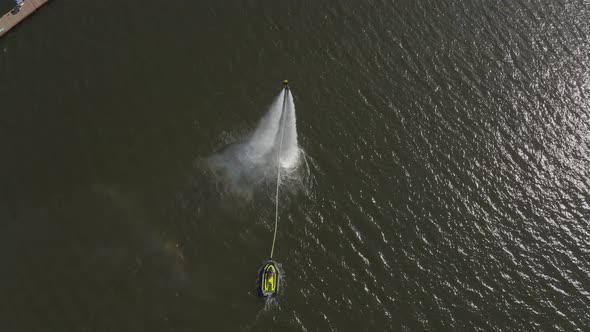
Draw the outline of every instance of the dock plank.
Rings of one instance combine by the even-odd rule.
[[[12,10],[0,17],[0,38],[9,31],[26,18],[33,13],[39,8],[47,3],[50,0],[25,0],[23,5],[17,13],[13,13],[13,10]]]

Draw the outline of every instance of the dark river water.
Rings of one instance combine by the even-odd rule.
[[[590,2],[586,0],[196,1],[55,1],[0,39],[0,331],[588,331],[590,324]],[[279,299],[266,303],[256,296],[257,273],[269,255],[274,219],[273,183],[254,184],[248,195],[231,193],[201,166],[203,159],[248,135],[279,93],[284,78],[289,79],[296,108],[299,144],[308,162],[282,191],[276,258],[285,273]]]

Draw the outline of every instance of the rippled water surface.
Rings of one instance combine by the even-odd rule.
[[[53,1],[0,41],[0,262],[0,326],[3,331],[301,331],[585,331],[590,324],[590,1],[556,0],[234,1],[104,1]],[[284,186],[275,258],[282,264],[285,283],[280,297],[268,305],[256,297],[256,275],[269,253],[274,219],[273,183],[261,181],[245,195],[227,189],[202,167],[204,159],[251,133],[279,91],[284,77],[290,80],[297,112],[298,139],[308,163]]]

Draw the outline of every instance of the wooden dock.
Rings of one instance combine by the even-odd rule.
[[[0,17],[0,38],[6,33],[42,6],[46,4],[50,0],[25,0],[22,6],[18,12],[12,10]]]

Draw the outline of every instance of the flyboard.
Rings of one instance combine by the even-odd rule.
[[[276,194],[275,225],[272,246],[269,260],[264,265],[260,271],[260,293],[264,298],[268,299],[278,296],[280,284],[280,276],[281,274],[276,262],[273,259],[274,250],[278,223],[278,204],[280,180],[280,156],[283,140],[285,121],[285,110],[287,103],[289,90],[288,81],[284,79],[283,83],[284,87],[284,95],[281,120],[279,132],[280,139],[279,148],[277,151],[277,171]]]

